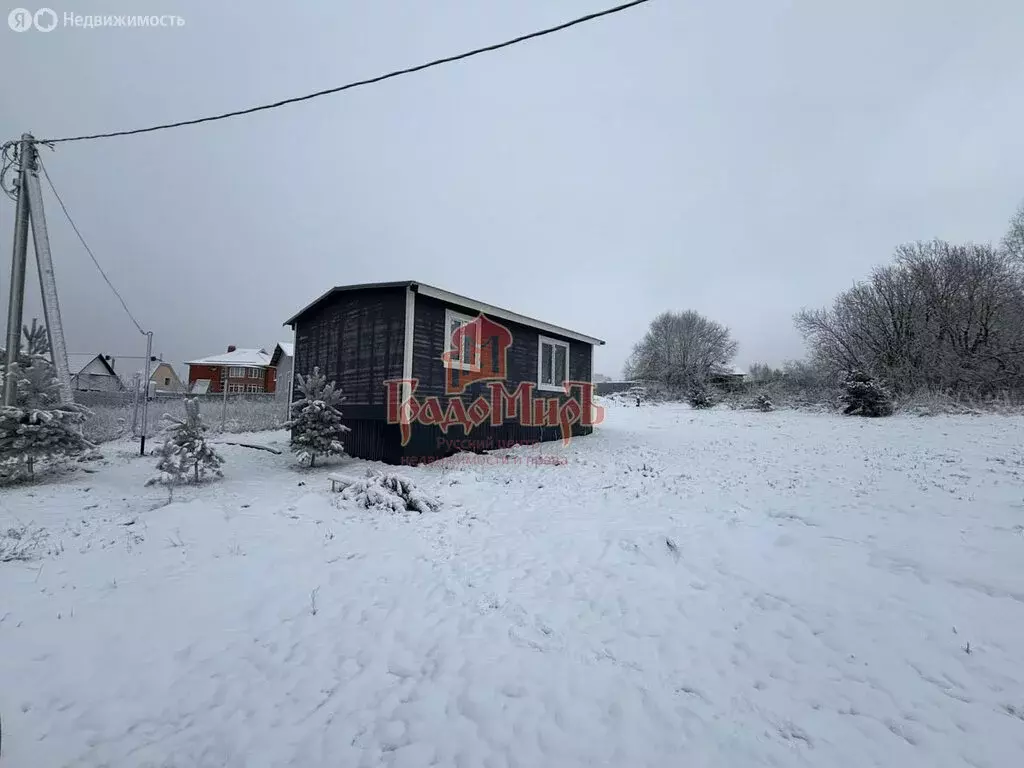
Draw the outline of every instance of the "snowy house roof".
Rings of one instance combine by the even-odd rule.
[[[75,375],[80,373],[95,361],[99,361],[100,364],[95,371],[89,372],[102,375],[99,371],[105,371],[107,375],[116,377],[117,375],[106,355],[98,354],[67,354],[69,374]]]
[[[294,357],[294,344],[286,342],[278,342],[275,347],[271,357],[270,365],[275,367],[280,365],[282,358],[290,358]]]
[[[735,365],[727,365],[723,366],[716,366],[713,372],[714,375],[727,376],[746,376],[746,372]]]
[[[264,349],[236,349],[235,350],[204,358],[187,362],[186,365],[224,365],[247,366],[269,366],[271,357]]]

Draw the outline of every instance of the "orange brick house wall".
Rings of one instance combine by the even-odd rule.
[[[222,368],[226,366],[212,365],[189,365],[189,383],[190,392],[196,381],[206,379],[210,380],[209,392],[222,392]],[[245,386],[252,384],[262,384],[264,393],[274,393],[276,388],[276,368],[265,366],[263,370],[263,374],[261,379],[250,378],[246,376],[241,378],[231,377],[228,381],[229,386],[235,384]]]

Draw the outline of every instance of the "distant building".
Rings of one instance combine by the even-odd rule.
[[[720,387],[728,389],[736,389],[741,387],[746,379],[746,373],[740,369],[734,366],[720,366],[713,369],[708,378],[708,383]]]
[[[188,390],[195,394],[224,392],[225,381],[228,393],[244,394],[275,393],[277,384],[275,370],[271,366],[271,356],[263,349],[239,349],[231,344],[224,353],[188,362]]]
[[[69,354],[68,359],[68,366],[71,373],[71,385],[73,390],[78,391],[107,392],[124,392],[127,388],[114,369],[115,359],[109,355],[100,354],[94,355],[87,355]]]
[[[279,398],[287,399],[290,394],[293,374],[294,344],[289,342],[278,342],[271,356],[270,366],[275,369],[275,391]]]
[[[186,388],[171,365],[165,362],[158,362],[155,368],[151,373],[150,380],[157,394],[170,393],[182,393],[186,392]]]

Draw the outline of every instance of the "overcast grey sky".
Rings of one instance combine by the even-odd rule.
[[[824,305],[905,241],[932,237],[996,241],[1024,192],[1024,48],[1024,4],[1016,0],[973,2],[918,0],[655,2],[545,39],[389,82],[244,118],[147,135],[64,145],[43,158],[85,237],[143,325],[155,330],[155,351],[176,362],[237,346],[268,346],[291,335],[280,323],[330,285],[413,278],[606,339],[595,370],[616,376],[631,346],[659,311],[695,309],[729,326],[741,345],[736,363],[778,362],[804,353],[790,318],[802,306]],[[182,28],[0,31],[0,140],[30,131],[41,137],[125,129],[244,107],[334,85],[500,40],[614,4],[611,0],[386,0],[228,3],[205,0],[51,2],[58,14],[180,14]],[[141,354],[143,342],[103,283],[50,197],[46,198],[69,351]],[[0,197],[0,299],[6,316],[13,203]],[[29,318],[38,312],[37,283],[30,283]],[[38,5],[4,0],[3,18],[12,7]]]

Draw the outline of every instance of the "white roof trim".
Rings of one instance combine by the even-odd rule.
[[[448,303],[466,307],[494,318],[498,318],[507,320],[550,333],[593,345],[604,345],[603,340],[585,335],[488,304],[424,284],[417,283],[417,293]]]

